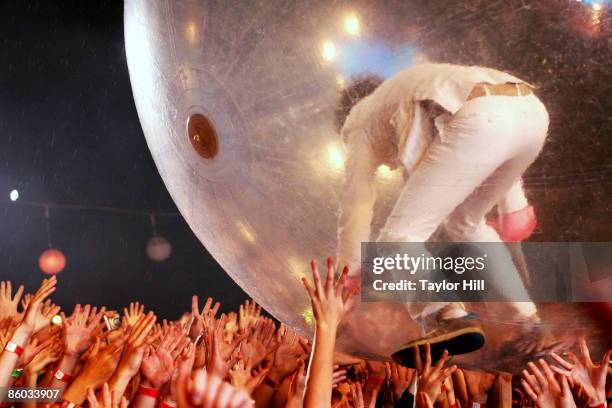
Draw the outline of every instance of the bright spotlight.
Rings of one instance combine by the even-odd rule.
[[[358,36],[360,32],[360,23],[358,17],[354,15],[350,15],[345,18],[344,22],[344,26],[345,30],[349,35],[354,36]]]
[[[330,61],[335,59],[336,55],[336,49],[335,44],[331,41],[325,41],[322,46],[322,58],[326,61]]]
[[[602,4],[598,3],[593,3],[592,8],[596,11],[600,11],[602,8]]]
[[[19,194],[18,190],[15,189],[11,191],[9,195],[11,201],[15,201],[19,198]]]

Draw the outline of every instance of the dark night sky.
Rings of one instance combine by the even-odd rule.
[[[7,196],[12,189],[19,189],[21,199],[54,203],[113,206],[148,211],[178,212],[158,173],[148,149],[140,126],[132,96],[125,56],[123,32],[123,3],[119,1],[29,1],[15,0],[0,3],[0,248],[0,278],[24,284],[32,291],[43,276],[37,265],[38,256],[47,246],[44,216],[42,209],[10,203]],[[172,318],[190,307],[190,295],[213,296],[222,301],[225,308],[235,308],[246,296],[206,251],[181,217],[157,218],[158,232],[172,243],[174,251],[170,259],[161,264],[155,264],[146,257],[144,247],[151,234],[149,217],[89,211],[51,210],[51,232],[53,244],[63,250],[68,260],[67,268],[59,275],[59,288],[53,300],[66,307],[81,302],[121,307],[131,300],[140,300],[163,316]]]

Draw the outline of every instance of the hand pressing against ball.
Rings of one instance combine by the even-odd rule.
[[[447,378],[458,368],[454,365],[445,369],[444,365],[448,357],[448,352],[445,350],[438,361],[432,366],[431,351],[431,347],[429,343],[425,343],[424,347],[425,349],[425,361],[423,362],[421,358],[421,354],[418,346],[414,346],[416,365],[420,380],[418,384],[418,391],[423,392],[427,395],[430,401],[435,402],[440,394],[442,385]]]

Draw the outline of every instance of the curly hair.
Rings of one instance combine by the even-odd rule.
[[[340,90],[337,105],[335,112],[334,124],[337,131],[339,134],[351,110],[359,101],[372,93],[383,81],[381,77],[374,75],[366,75],[360,76],[352,77],[349,85]]]

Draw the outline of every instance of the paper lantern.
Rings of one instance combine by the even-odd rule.
[[[150,259],[156,262],[162,262],[166,260],[171,254],[172,250],[171,244],[163,237],[158,235],[154,235],[148,242],[146,248],[146,253]]]
[[[64,255],[61,251],[57,249],[52,248],[46,250],[40,255],[39,260],[39,268],[46,274],[50,275],[54,275],[62,271],[65,267],[66,263],[66,259]]]

